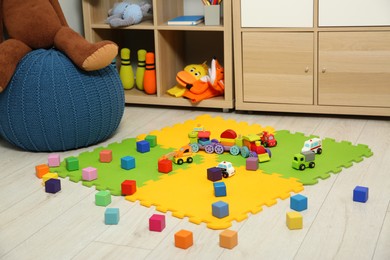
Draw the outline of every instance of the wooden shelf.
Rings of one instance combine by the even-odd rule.
[[[207,26],[203,23],[195,26],[174,26],[166,24],[168,20],[184,14],[184,7],[183,0],[153,0],[153,19],[144,21],[139,24],[118,28],[111,28],[105,21],[108,11],[117,1],[113,0],[82,0],[83,9],[85,38],[92,42],[104,40],[111,40],[117,43],[120,48],[126,47],[131,49],[131,60],[134,70],[137,59],[136,55],[137,49],[144,49],[155,52],[156,69],[157,91],[156,95],[148,95],[136,89],[125,91],[126,103],[133,104],[168,105],[174,106],[203,107],[230,109],[234,107],[233,96],[233,56],[232,43],[233,39],[231,10],[232,0],[223,1],[221,22],[221,26]],[[208,66],[215,55],[224,68],[225,72],[225,91],[224,96],[201,101],[197,104],[192,104],[188,99],[172,97],[166,94],[167,90],[177,84],[176,79],[176,73],[180,71],[188,64],[200,64],[207,60]],[[199,0],[192,0],[198,4]]]

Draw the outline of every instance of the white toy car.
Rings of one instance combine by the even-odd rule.
[[[223,161],[218,164],[217,167],[222,169],[222,175],[225,179],[226,178],[233,176],[235,173],[235,169],[232,164],[233,163],[229,162]]]
[[[301,151],[302,152],[312,151],[316,153],[317,154],[321,154],[322,152],[322,140],[319,138],[312,138],[312,139],[305,141],[304,145]]]

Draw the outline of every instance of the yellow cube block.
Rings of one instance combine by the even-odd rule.
[[[288,212],[286,215],[286,222],[287,226],[290,230],[301,229],[303,228],[303,219],[302,215],[298,212],[294,212],[296,211],[292,212]]]
[[[58,179],[58,174],[56,173],[50,173],[50,172],[42,176],[42,184],[45,185],[45,182],[50,179]]]

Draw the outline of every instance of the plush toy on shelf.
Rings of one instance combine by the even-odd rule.
[[[144,20],[151,19],[152,17],[152,6],[149,2],[129,1],[124,1],[119,3],[115,3],[112,9],[110,9],[108,13],[108,17],[106,21],[110,26],[114,28],[119,27],[124,27],[132,25],[137,24]]]
[[[59,4],[58,0],[0,0],[0,93],[4,90],[8,84],[14,73],[18,63],[30,52],[37,49],[49,49],[54,47],[67,55],[72,61],[76,65],[83,70],[89,71],[101,69],[109,65],[118,52],[118,46],[114,43],[110,41],[103,41],[96,43],[90,43],[69,27]],[[3,42],[3,26],[9,37]]]
[[[206,63],[200,64],[191,64],[186,66],[183,71],[178,72],[176,78],[178,84],[173,87],[166,92],[175,97],[182,97],[187,98],[193,103],[197,103],[205,99],[212,98],[210,97],[220,96],[224,94],[224,70],[215,57],[211,62],[211,66],[209,69]]]

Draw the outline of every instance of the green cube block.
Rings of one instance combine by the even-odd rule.
[[[106,206],[110,204],[111,202],[111,195],[109,191],[99,191],[99,192],[95,194],[95,204],[98,206]]]
[[[66,169],[69,171],[74,171],[79,170],[79,160],[77,158],[73,157],[68,157],[70,158],[66,158]]]
[[[145,141],[149,142],[150,146],[151,147],[155,147],[157,144],[157,136],[153,135],[148,135],[145,137]]]

